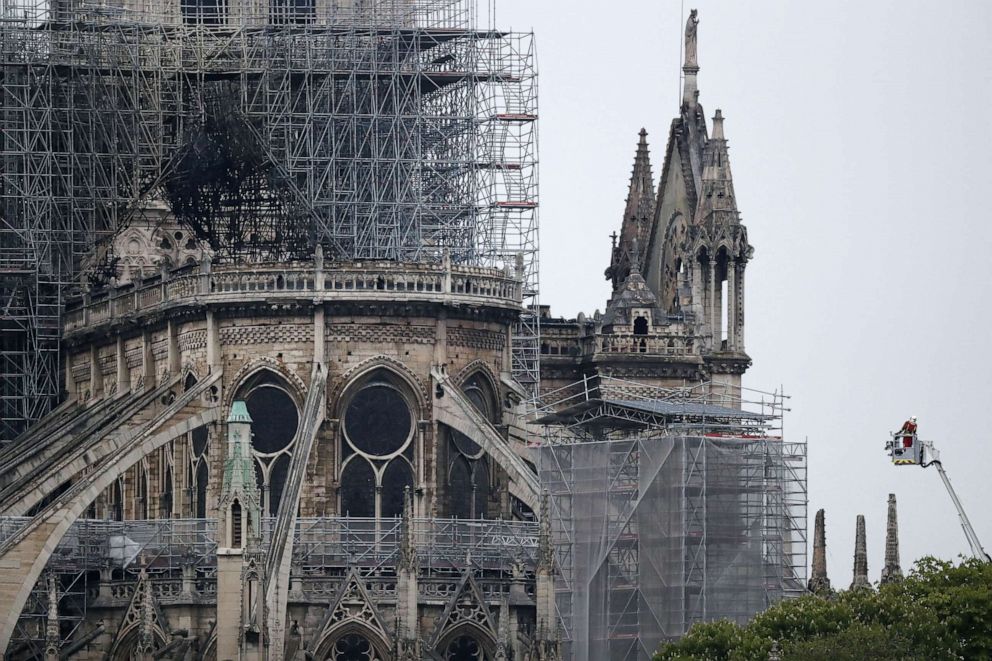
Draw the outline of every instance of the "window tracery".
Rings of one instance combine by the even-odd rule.
[[[288,476],[290,464],[296,444],[296,437],[299,426],[299,407],[284,381],[275,374],[264,370],[247,381],[239,390],[236,399],[244,400],[252,420],[252,444],[257,482],[262,498],[262,515],[276,516]]]
[[[209,481],[208,442],[208,431],[206,427],[199,427],[188,434],[187,452],[188,461],[186,466],[188,515],[197,518],[207,518],[207,489]]]
[[[416,435],[415,400],[407,387],[386,370],[378,370],[359,384],[345,404],[340,445],[342,464],[340,476],[340,511],[342,515],[361,518],[393,518],[402,516],[404,491],[415,486],[414,465],[416,457]]]
[[[484,519],[489,517],[490,465],[483,449],[469,437],[453,429],[447,429],[448,447],[447,483],[449,496],[449,515],[455,518]],[[500,413],[495,392],[483,373],[475,372],[463,382],[462,391],[471,404],[488,420],[494,424],[498,423]]]

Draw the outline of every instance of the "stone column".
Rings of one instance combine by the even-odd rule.
[[[122,336],[117,337],[116,351],[117,373],[117,392],[120,394],[131,391],[130,376],[126,357],[125,342]]]
[[[175,320],[169,320],[167,324],[168,369],[170,376],[177,376],[181,371],[181,356],[178,343],[178,329]]]
[[[736,328],[737,334],[736,343],[737,349],[741,352],[745,352],[745,346],[744,331],[746,314],[745,301],[745,282],[746,262],[742,262],[740,266],[740,271],[737,277],[738,283],[737,282],[738,292],[738,318],[736,322]]]
[[[146,331],[142,335],[142,372],[143,384],[145,388],[150,389],[155,388],[157,380],[152,338],[150,333]]]
[[[886,536],[885,563],[881,573],[881,583],[883,584],[900,580],[903,576],[900,565],[896,498],[895,494],[889,494],[888,501],[888,510]]]
[[[866,545],[865,520],[864,515],[858,515],[856,522],[856,536],[854,556],[853,581],[851,585],[851,589],[867,588],[871,586],[867,576],[868,572]]]
[[[809,591],[818,594],[828,593],[831,589],[829,580],[827,575],[825,529],[825,511],[821,508],[817,513],[815,518],[814,541],[812,568],[812,575],[808,584]]]
[[[206,358],[211,373],[216,373],[221,367],[221,355],[218,324],[213,311],[207,309],[206,316]]]
[[[717,296],[716,295],[717,286],[716,277],[716,265],[715,261],[711,259],[709,263],[709,298],[707,307],[709,316],[708,323],[708,328],[712,338],[711,348],[715,350],[719,347],[720,338],[718,331],[718,316],[721,312],[716,307]]]
[[[727,298],[728,296],[727,307],[728,311],[727,318],[727,336],[728,350],[732,351],[736,351],[737,347],[737,322],[736,324],[738,306],[737,295],[736,272],[737,268],[735,260],[729,260],[727,267]]]
[[[102,396],[103,392],[103,383],[102,366],[100,365],[98,348],[94,343],[90,348],[90,397],[96,399]]]

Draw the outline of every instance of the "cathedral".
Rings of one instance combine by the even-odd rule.
[[[805,447],[781,439],[779,400],[755,408],[740,380],[751,363],[744,346],[745,272],[753,251],[738,213],[722,113],[707,118],[699,99],[696,11],[686,24],[684,91],[656,180],[645,131],[641,132],[625,208],[605,267],[613,291],[603,313],[562,320],[536,302],[536,113],[532,44],[526,36],[478,29],[453,0],[233,3],[191,0],[154,6],[128,0],[91,7],[54,2],[49,15],[21,15],[0,30],[9,95],[0,98],[1,214],[31,237],[51,236],[46,261],[3,234],[2,262],[19,265],[2,287],[24,312],[1,330],[22,377],[5,385],[4,401],[42,396],[24,384],[58,383],[46,415],[7,414],[0,458],[0,629],[7,659],[81,660],[560,661],[567,659],[648,659],[661,641],[682,636],[694,622],[725,617],[741,620],[805,589]]]

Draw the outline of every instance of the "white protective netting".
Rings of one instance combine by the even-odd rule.
[[[724,618],[742,622],[784,597],[801,594],[805,583],[805,527],[806,507],[805,445],[769,438],[740,438],[646,434],[618,440],[547,446],[541,450],[542,487],[549,492],[560,577],[556,589],[568,656],[579,661],[649,659],[661,642],[682,636],[693,623]]]

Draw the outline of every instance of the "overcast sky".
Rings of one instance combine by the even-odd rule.
[[[876,581],[882,565],[887,493],[898,495],[903,569],[927,553],[951,559],[969,550],[954,509],[934,469],[892,467],[882,449],[888,434],[910,415],[919,415],[921,436],[937,442],[950,475],[986,548],[991,550],[992,440],[990,367],[992,363],[992,231],[989,109],[992,105],[992,3],[982,1],[846,0],[816,3],[803,0],[687,0],[684,9],[699,8],[700,99],[710,118],[717,107],[723,109],[739,206],[755,249],[747,280],[747,351],[755,361],[744,384],[770,390],[782,384],[793,397],[785,431],[791,439],[809,438],[810,526],[816,509],[826,508],[829,572],[836,587],[850,584],[856,514],[867,516],[870,576]],[[681,0],[497,0],[497,24],[536,33],[541,77],[542,301],[558,316],[604,308],[609,291],[602,274],[609,261],[609,233],[619,229],[639,128],[649,130],[656,178],[660,173],[668,128],[678,109],[679,48],[684,22]]]

